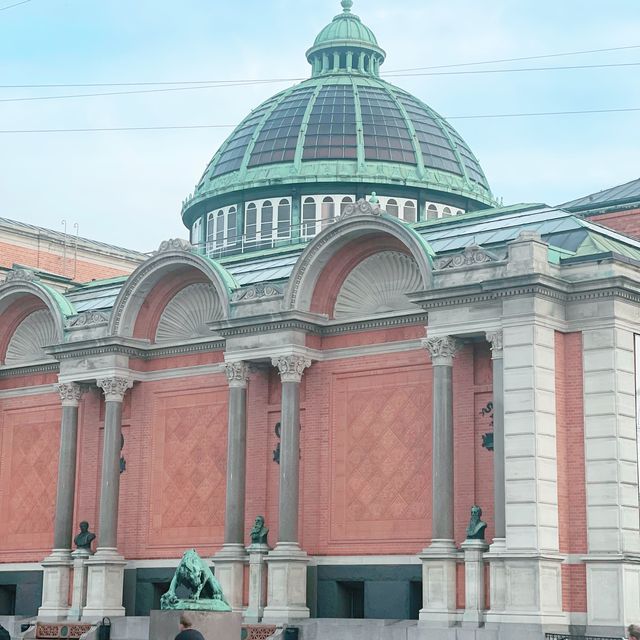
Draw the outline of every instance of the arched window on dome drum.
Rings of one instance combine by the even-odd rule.
[[[251,203],[246,207],[245,220],[245,237],[247,242],[253,242],[256,240],[257,222],[257,208],[255,203]]]
[[[236,207],[231,207],[228,214],[227,221],[227,245],[234,245],[237,240],[237,211]]]
[[[225,227],[224,212],[223,210],[219,210],[216,215],[216,232],[215,236],[216,240],[216,248],[221,248],[224,246],[225,234]]]
[[[427,211],[427,220],[433,220],[438,218],[438,210],[436,206],[432,204],[428,206]]]
[[[340,207],[340,212],[341,216],[343,214],[345,209],[348,205],[353,203],[353,199],[350,197],[344,197],[342,200]]]
[[[213,212],[208,215],[207,224],[207,251],[211,251],[214,247],[215,233],[215,218]]]
[[[456,213],[456,215],[462,215],[465,213],[461,210],[458,210]]]
[[[416,208],[415,204],[411,201],[407,201],[404,206],[403,213],[403,218],[405,222],[409,222],[411,223],[416,222]]]
[[[443,214],[443,217],[452,215],[451,210],[449,207],[444,207],[442,214]]]
[[[262,204],[261,213],[260,236],[262,240],[271,238],[273,229],[273,204],[268,200]]]
[[[291,205],[287,199],[281,199],[278,206],[277,227],[277,238],[285,238],[289,236],[291,225]]]
[[[333,198],[329,197],[324,197],[321,208],[321,219],[323,227],[329,222],[334,220],[335,216],[335,204]]]
[[[302,235],[306,238],[314,236],[316,233],[316,204],[314,198],[309,197],[304,199],[302,210]]]
[[[386,212],[390,215],[397,217],[399,216],[399,207],[397,201],[394,199],[389,199],[386,206]]]

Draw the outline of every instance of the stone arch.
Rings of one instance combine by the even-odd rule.
[[[63,343],[65,318],[75,314],[73,307],[60,293],[39,282],[32,272],[25,270],[10,271],[6,280],[0,287],[0,364],[12,366],[53,359],[44,352],[44,348],[50,345]]]
[[[285,300],[285,309],[316,312],[332,316],[341,288],[351,273],[365,260],[375,261],[375,254],[388,253],[386,263],[406,271],[404,278],[419,290],[431,287],[433,252],[424,239],[413,229],[393,217],[379,214],[369,203],[354,205],[355,213],[349,212],[335,223],[324,230],[308,245],[299,258],[290,277]],[[407,256],[407,261],[399,256]],[[378,263],[377,268],[384,266]]]
[[[206,257],[193,253],[186,243],[163,243],[161,250],[135,270],[122,288],[114,305],[109,324],[109,334],[161,342],[192,339],[210,335],[205,322],[228,318],[230,290],[238,287],[233,278],[221,265]]]

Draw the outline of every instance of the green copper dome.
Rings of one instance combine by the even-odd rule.
[[[222,201],[233,202],[234,194],[247,193],[288,185],[302,188],[306,185],[357,184],[375,186],[380,193],[386,186],[429,190],[454,195],[483,206],[494,203],[489,185],[478,161],[460,135],[444,118],[411,94],[381,79],[377,73],[386,56],[374,35],[351,11],[352,0],[342,0],[343,12],[324,28],[306,55],[314,70],[311,78],[272,97],[252,111],[224,142],[207,167],[192,197],[183,204],[183,219],[187,225],[204,212]]]

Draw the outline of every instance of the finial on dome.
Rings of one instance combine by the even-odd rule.
[[[353,0],[341,0],[341,4],[345,13],[350,13],[353,5]]]

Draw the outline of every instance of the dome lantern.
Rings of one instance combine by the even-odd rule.
[[[306,52],[307,59],[312,66],[312,77],[329,74],[342,73],[358,73],[371,76],[379,76],[379,70],[385,59],[386,53],[379,46],[376,38],[371,29],[364,25],[359,17],[351,12],[354,0],[342,0],[343,11],[334,18],[332,22],[323,29],[317,37],[313,46]]]

